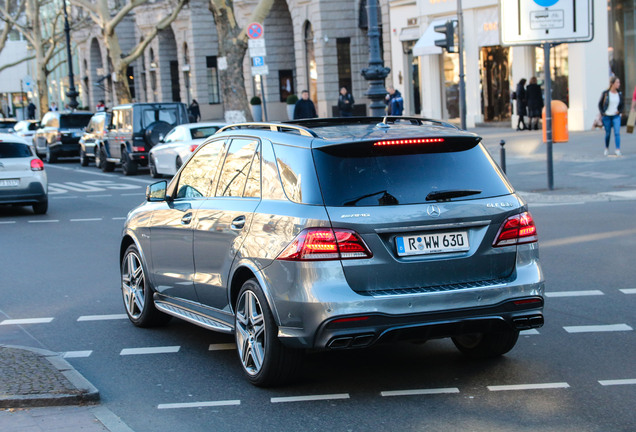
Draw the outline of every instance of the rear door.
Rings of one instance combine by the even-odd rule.
[[[376,145],[372,142],[326,147],[313,151],[322,190],[333,227],[353,229],[360,234],[373,253],[371,260],[342,260],[344,271],[350,286],[357,292],[391,292],[395,290],[443,290],[470,284],[488,283],[509,277],[513,271],[516,257],[515,248],[491,248],[499,227],[508,214],[516,212],[520,204],[513,194],[513,190],[483,147],[474,140],[447,139],[443,143]]]

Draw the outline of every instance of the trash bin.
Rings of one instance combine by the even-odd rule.
[[[557,100],[551,101],[552,127],[552,141],[556,143],[561,142],[568,142],[569,138],[568,125],[568,108],[564,102]],[[547,142],[546,124],[545,115],[545,106],[542,111],[542,116],[543,142]]]

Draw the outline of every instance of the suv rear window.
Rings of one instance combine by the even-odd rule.
[[[75,114],[77,115],[60,115],[60,128],[83,128],[87,126],[92,116],[91,114],[81,115]]]
[[[156,108],[150,107],[142,108],[141,116],[142,120],[142,126],[144,129],[154,123],[158,121],[162,121],[167,123],[173,126],[177,125],[179,118],[179,112],[177,106],[173,107],[166,107]]]
[[[0,158],[18,158],[31,157],[32,155],[30,149],[26,144],[18,143],[4,142],[0,142]]]
[[[388,146],[374,147],[373,142],[322,147],[313,151],[318,177],[326,206],[371,206],[405,204],[416,204],[435,201],[425,199],[430,192],[464,190],[470,190],[472,194],[456,199],[474,199],[506,195],[513,191],[512,187],[500,176],[495,164],[481,144],[456,144],[430,145]]]

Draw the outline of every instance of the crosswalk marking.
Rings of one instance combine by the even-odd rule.
[[[636,294],[636,288],[632,288],[630,289],[621,289],[619,290],[625,294]]]
[[[548,383],[528,384],[506,385],[487,386],[489,391],[505,391],[528,390],[549,389],[570,388],[569,384],[565,382],[559,382],[555,383]]]
[[[634,330],[626,324],[614,324],[612,325],[598,325],[576,326],[565,326],[564,329],[569,333],[599,332],[629,331]]]
[[[0,324],[1,325],[13,325],[34,324],[49,323],[53,321],[54,318],[50,317],[52,318],[46,317],[48,318],[41,318],[19,319],[11,319],[3,320]]]
[[[452,394],[460,392],[458,388],[433,388],[431,389],[418,389],[408,390],[386,391],[382,391],[381,396],[385,397],[400,396],[423,395],[448,394]]]
[[[121,356],[128,355],[137,355],[154,354],[175,353],[180,350],[180,346],[164,346],[162,347],[154,347],[132,348],[127,348],[123,349],[120,353]]]
[[[209,351],[232,350],[235,349],[237,344],[233,343],[222,343],[220,344],[210,344],[209,347]]]
[[[583,290],[579,291],[570,291],[550,292],[546,292],[544,296],[552,298],[563,297],[589,296],[605,295],[601,290],[597,290]]]

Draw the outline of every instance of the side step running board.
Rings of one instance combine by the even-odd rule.
[[[233,333],[234,329],[227,324],[209,317],[175,305],[171,303],[169,303],[159,300],[155,300],[154,303],[157,309],[165,313],[176,317],[202,327],[214,331],[226,333]]]

